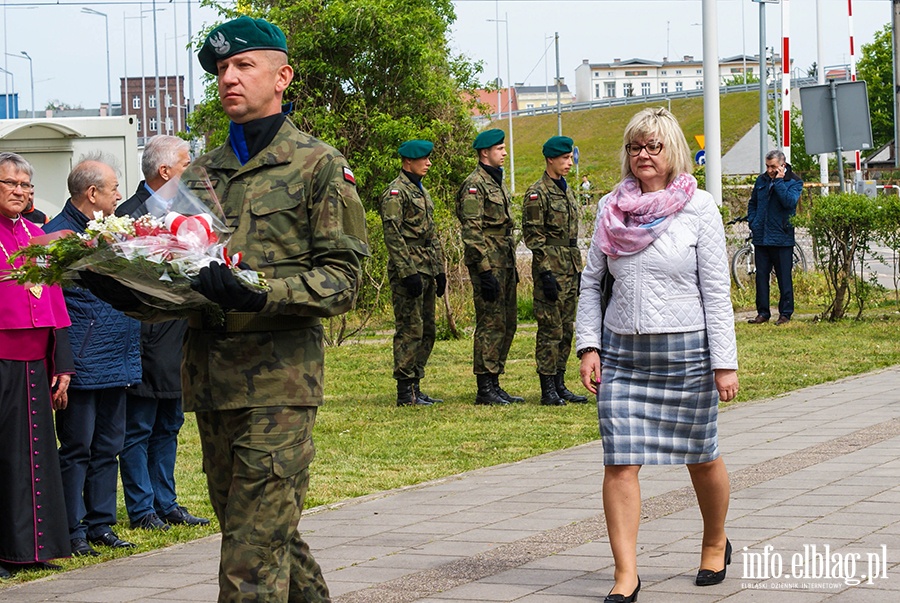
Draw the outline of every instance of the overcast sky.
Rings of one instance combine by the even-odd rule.
[[[508,20],[511,81],[543,86],[556,73],[552,34],[560,33],[560,72],[574,92],[574,70],[585,58],[593,62],[611,62],[614,58],[676,59],[686,55],[702,56],[702,0],[455,0],[457,18],[451,42],[452,50],[484,62],[483,82],[497,77],[497,24],[488,19]],[[128,76],[138,76],[141,62],[140,23],[144,26],[144,74],[154,75],[152,2],[78,2],[66,0],[4,0],[2,42],[6,54],[0,65],[14,74],[16,91],[20,96],[20,109],[31,109],[29,63],[19,52],[26,51],[33,59],[36,108],[40,111],[51,98],[92,109],[107,100],[106,55],[104,18],[81,12],[84,7],[108,14],[113,101],[119,101],[119,80],[124,74],[126,51]],[[748,0],[718,0],[719,57],[759,52],[759,4]],[[175,73],[176,53],[179,71],[186,76],[188,0],[157,2],[157,29],[159,74]],[[791,45],[795,68],[805,71],[816,59],[816,0],[790,0]],[[823,0],[826,52],[823,63],[827,66],[849,63],[850,51],[846,0]],[[892,0],[853,0],[853,24],[858,53],[891,18]],[[781,47],[781,5],[767,4],[767,46]],[[216,12],[191,2],[191,25],[194,33],[217,19]],[[507,82],[507,23],[500,23],[500,61],[502,81]],[[200,100],[202,71],[194,57],[195,99]]]

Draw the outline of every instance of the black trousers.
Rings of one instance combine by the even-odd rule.
[[[755,250],[756,278],[756,306],[758,314],[767,318],[771,316],[770,307],[770,276],[774,267],[774,269],[779,289],[779,300],[778,307],[780,316],[790,318],[794,310],[794,301],[792,277],[793,259],[793,246],[768,246],[756,245]]]

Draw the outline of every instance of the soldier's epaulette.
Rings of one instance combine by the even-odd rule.
[[[476,187],[470,187],[468,190],[468,194],[475,194],[478,192]]]
[[[398,196],[400,191],[397,189],[391,189],[389,194],[391,195],[389,196]]]
[[[356,184],[355,177],[351,169],[347,166],[343,166],[343,176],[345,181],[349,182],[355,186]]]
[[[537,200],[539,197],[540,196],[536,193],[532,193],[529,195],[529,199],[532,200]]]

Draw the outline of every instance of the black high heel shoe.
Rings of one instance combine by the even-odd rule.
[[[724,581],[726,574],[727,566],[731,564],[732,548],[731,542],[726,539],[725,555],[724,556],[725,566],[721,571],[716,571],[701,569],[698,573],[695,582],[696,586],[708,586],[718,584]]]
[[[638,575],[638,582],[636,587],[632,593],[627,596],[619,593],[615,594],[610,593],[604,598],[604,603],[636,603],[639,590],[640,592],[641,584],[640,578]]]

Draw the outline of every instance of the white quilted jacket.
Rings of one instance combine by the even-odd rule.
[[[582,279],[576,322],[576,350],[601,346],[601,330],[603,326],[600,304],[600,280],[608,268],[615,278],[612,295],[606,315],[606,327],[619,334],[692,332],[706,329],[709,343],[713,369],[738,369],[733,312],[730,296],[730,280],[722,220],[713,198],[708,192],[699,189],[674,218],[666,232],[644,250],[634,255],[608,259],[592,241]],[[598,205],[598,215],[606,200],[605,196]]]

